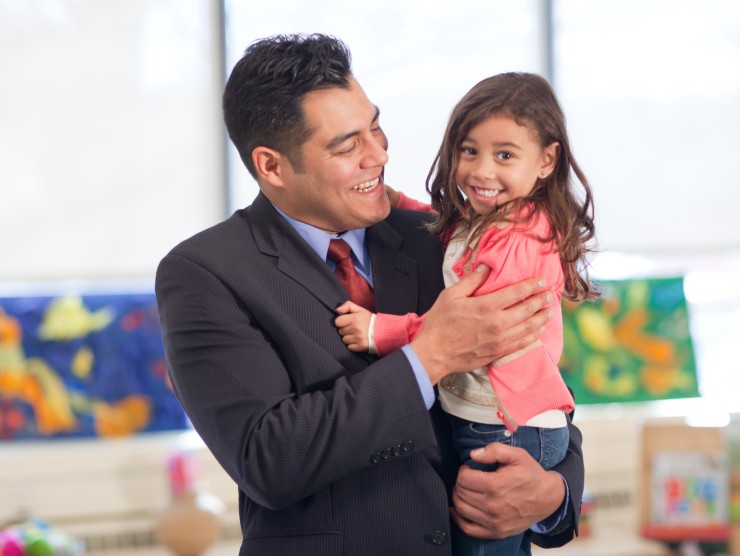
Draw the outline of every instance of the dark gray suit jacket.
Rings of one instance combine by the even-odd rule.
[[[347,296],[328,267],[260,193],[253,205],[176,246],[161,262],[157,272],[156,291],[167,359],[173,386],[197,432],[238,486],[243,538],[241,555],[450,555],[449,489],[454,481],[455,468],[445,419],[437,406],[427,411],[408,361],[400,351],[381,358],[348,352],[333,324],[335,309]],[[441,273],[442,251],[438,241],[422,227],[423,214],[395,209],[386,220],[366,230],[378,311],[398,314],[427,312],[443,287]],[[568,480],[573,500],[580,501],[583,486],[579,431],[571,426],[573,454],[558,469]],[[540,545],[560,545],[572,536],[572,526],[561,534],[536,539]],[[569,513],[577,517],[577,505]]]

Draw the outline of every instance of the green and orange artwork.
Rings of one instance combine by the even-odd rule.
[[[693,397],[699,396],[694,353],[689,324],[689,314],[685,297],[682,278],[655,278],[597,282],[603,296],[596,301],[579,304],[563,301],[564,350],[559,366],[566,382],[572,389],[578,404],[645,401]]]

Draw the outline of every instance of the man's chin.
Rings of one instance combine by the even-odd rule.
[[[375,218],[371,220],[368,212],[368,222],[365,227],[367,227],[382,221],[386,219],[390,213],[391,209],[390,203],[387,197],[387,195],[383,195],[381,200],[379,200],[379,206],[373,212]]]

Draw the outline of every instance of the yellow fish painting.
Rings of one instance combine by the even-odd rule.
[[[104,329],[113,321],[115,314],[111,309],[106,308],[93,312],[84,306],[82,299],[77,296],[65,296],[54,299],[49,305],[38,331],[39,339],[46,340],[68,341],[79,338],[83,338],[92,332]]]

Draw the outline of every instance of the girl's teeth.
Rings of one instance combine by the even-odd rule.
[[[494,190],[484,189],[474,188],[477,195],[484,197],[491,198],[496,196],[499,194],[500,190]]]

